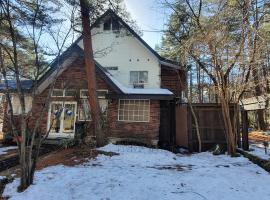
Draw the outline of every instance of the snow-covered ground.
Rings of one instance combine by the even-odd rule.
[[[35,184],[31,186],[23,193],[17,193],[16,188],[18,184],[18,179],[7,186],[4,192],[4,196],[11,196],[10,200],[50,200],[54,199],[61,200],[70,200],[74,199],[83,200],[162,200],[199,200],[203,199],[214,200],[237,200],[241,199],[248,200],[270,200],[270,175],[265,171],[245,158],[244,157],[234,158],[224,155],[218,156],[214,156],[210,153],[202,153],[189,156],[185,155],[176,155],[167,151],[150,149],[142,147],[128,146],[117,146],[109,144],[101,150],[117,152],[121,155],[111,156],[99,155],[95,160],[91,160],[82,165],[70,167],[60,165],[46,168],[36,173]]]
[[[255,144],[251,144],[250,147],[250,149],[253,151],[248,152],[259,157],[263,159],[267,159],[266,160],[270,159],[270,147],[266,148],[269,150],[267,150],[267,154],[265,154],[265,146],[264,148],[263,144],[257,143],[253,143]]]
[[[9,147],[0,147],[0,155],[2,155],[7,154],[9,150],[16,149],[17,149],[17,146],[11,146]]]

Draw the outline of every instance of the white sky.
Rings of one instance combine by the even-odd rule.
[[[161,32],[148,32],[151,31],[159,31],[164,29],[164,26],[167,22],[168,14],[168,10],[163,8],[159,0],[124,0],[128,12],[130,13],[132,18],[136,20],[138,25],[143,31],[143,39],[153,48],[155,48],[155,45],[160,43],[162,34]]]

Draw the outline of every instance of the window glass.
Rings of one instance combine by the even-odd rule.
[[[119,100],[118,119],[119,121],[123,121],[142,122],[148,122],[150,118],[150,100]]]
[[[111,18],[105,21],[103,26],[103,30],[111,30]]]
[[[52,93],[52,97],[63,97],[64,95],[64,90],[60,89],[53,89]]]
[[[148,71],[131,71],[130,74],[130,82],[131,84],[138,83],[148,83]]]
[[[88,90],[87,89],[84,89],[80,90],[80,97],[83,98],[87,98],[88,96]]]
[[[120,25],[117,19],[112,19],[112,30],[119,30],[120,29]]]
[[[65,92],[65,96],[68,97],[75,97],[76,95],[76,90],[74,89],[66,89]]]
[[[13,95],[11,98],[11,100],[13,112],[14,115],[18,115],[22,114],[22,111],[20,101],[18,95]],[[31,111],[32,107],[32,97],[30,96],[25,96],[25,113],[29,113]],[[10,108],[11,109],[9,105],[8,106],[8,112],[10,112]]]
[[[89,121],[91,120],[91,116],[90,107],[88,99],[81,99],[81,101],[79,107],[78,117],[80,121]]]

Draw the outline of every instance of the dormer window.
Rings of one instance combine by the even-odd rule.
[[[104,31],[111,30],[111,18],[109,19],[108,20],[104,22],[104,26],[103,27]]]
[[[148,81],[148,71],[130,71],[130,85],[131,83],[134,87],[135,88],[143,88],[146,83],[147,85]]]
[[[118,20],[113,18],[111,18],[107,19],[104,23],[103,28],[104,31],[114,30],[112,31],[118,31],[120,29],[120,25]]]

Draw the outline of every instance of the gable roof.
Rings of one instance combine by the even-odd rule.
[[[176,68],[178,69],[182,69],[180,63],[177,62],[163,57],[159,55],[156,51],[145,42],[132,28],[119,16],[111,9],[109,9],[103,14],[92,24],[91,29],[95,27],[101,23],[103,19],[107,17],[108,16],[112,16],[118,20],[133,36],[137,39],[159,60],[160,64],[170,67]],[[77,40],[79,41],[83,38],[81,37]]]
[[[127,88],[124,86],[119,82],[104,68],[96,61],[95,62],[95,70],[103,79],[116,93],[119,97],[119,95],[124,98],[129,95],[136,95],[136,96],[140,95],[144,96],[148,94],[149,98],[156,99],[158,99],[166,97],[166,99],[172,99],[174,95],[174,94],[167,89],[163,89],[159,88],[155,89],[141,89]],[[63,63],[68,59],[73,58],[72,61],[76,61],[74,60],[79,57],[84,57],[84,51],[76,44],[75,44],[63,54],[61,56],[56,63],[54,62],[50,70],[43,76],[39,82],[39,87],[38,91],[41,92],[46,88],[48,87],[51,82],[48,80],[51,75],[54,78],[55,75],[58,76],[65,70],[69,67],[71,63],[69,62]],[[54,72],[58,72],[57,74]],[[60,71],[59,69],[60,66]],[[52,78],[51,81],[53,80]],[[41,85],[44,84],[43,86]]]
[[[75,42],[71,45],[72,46],[66,50],[58,59],[53,62],[51,67],[41,78],[38,82],[38,92],[42,92],[44,89],[48,87],[48,86],[55,77],[56,76],[57,77],[70,66],[70,64],[76,60],[77,58],[82,57],[84,56],[84,52]],[[107,77],[102,66],[95,61],[95,71],[101,75],[101,76],[110,87],[117,93],[121,93],[121,90],[109,79]],[[49,77],[54,77],[51,81],[47,79],[51,78]],[[69,62],[65,61],[69,60]]]
[[[161,99],[172,99],[175,95],[167,89],[158,88],[156,89],[142,89],[128,88],[124,86],[119,82],[104,68],[97,62],[95,60],[95,69],[101,76],[110,87],[116,92],[116,96],[120,96],[124,98],[129,98],[126,96],[131,96],[140,98]],[[50,85],[53,81],[57,77],[73,62],[80,56],[84,56],[83,50],[79,47],[78,43],[83,39],[81,35],[68,49],[54,60],[50,65],[50,69],[38,80],[37,85],[37,92],[40,93]],[[153,54],[154,54],[162,65],[175,68],[180,69],[180,65],[176,62],[166,59],[162,57],[143,40],[138,34],[113,11],[109,9],[91,25],[91,29],[101,23],[104,18],[110,15],[114,17],[135,37]],[[23,83],[23,89],[30,91],[33,89],[33,81],[28,80]],[[11,83],[13,90],[16,90],[16,84]],[[0,92],[1,90],[1,83],[0,85]]]

